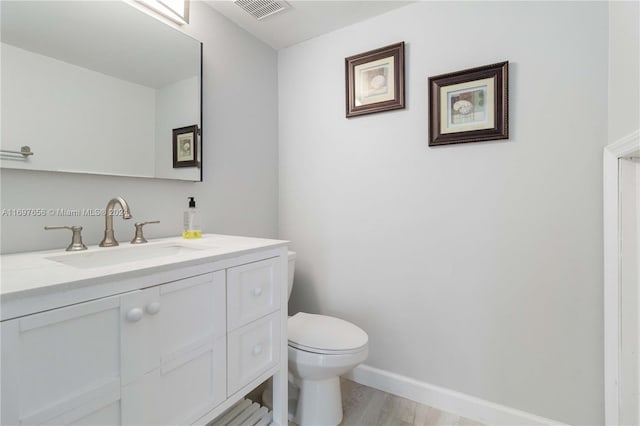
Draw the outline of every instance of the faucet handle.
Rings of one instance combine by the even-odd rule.
[[[45,226],[44,229],[49,230],[68,229],[72,231],[72,240],[70,244],[66,249],[66,251],[74,251],[87,250],[87,248],[84,244],[82,240],[81,232],[83,228],[82,226]]]
[[[146,221],[148,222],[135,223],[135,235],[132,241],[131,240],[131,244],[138,244],[147,243],[147,241],[144,237],[143,232],[143,226],[149,224],[156,224],[161,222],[159,221]]]

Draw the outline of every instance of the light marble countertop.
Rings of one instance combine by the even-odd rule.
[[[4,255],[0,255],[0,296],[3,302],[16,297],[54,291],[56,287],[67,289],[71,284],[88,285],[94,282],[127,278],[183,267],[193,266],[238,256],[269,248],[276,248],[288,245],[288,241],[225,235],[205,234],[199,239],[184,239],[180,237],[163,238],[152,240],[145,244],[122,243],[116,247],[104,248],[90,245],[86,251],[68,252],[62,249]]]

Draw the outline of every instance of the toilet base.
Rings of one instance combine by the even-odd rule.
[[[288,384],[289,388],[288,393],[289,397],[288,406],[288,419],[302,426],[336,426],[342,421],[343,415],[341,397],[340,382],[338,377],[320,381],[306,381],[299,387],[290,382]],[[272,409],[272,396],[271,378],[269,381],[262,395],[262,403],[270,409]],[[306,398],[300,398],[304,394]]]
[[[299,390],[295,415],[293,421],[299,425],[310,426],[333,426],[337,425],[341,422],[343,417],[339,376],[323,380],[301,380]]]

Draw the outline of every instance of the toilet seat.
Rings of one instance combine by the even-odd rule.
[[[319,354],[335,355],[356,353],[366,349],[368,341],[368,335],[361,329],[353,324],[338,318],[322,315],[310,314],[301,312],[288,319],[288,345],[292,348]]]
[[[293,349],[295,349],[315,354],[322,355],[345,355],[354,354],[366,349],[366,345],[361,347],[349,350],[333,350],[320,348],[308,347],[290,342],[289,342],[288,346]]]

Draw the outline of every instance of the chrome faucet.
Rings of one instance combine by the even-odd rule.
[[[114,238],[113,221],[113,215],[115,208],[115,206],[119,204],[122,209],[122,216],[124,220],[132,218],[127,202],[122,197],[117,197],[110,200],[106,206],[105,217],[105,226],[104,237],[98,246],[103,247],[111,247],[120,245]]]

